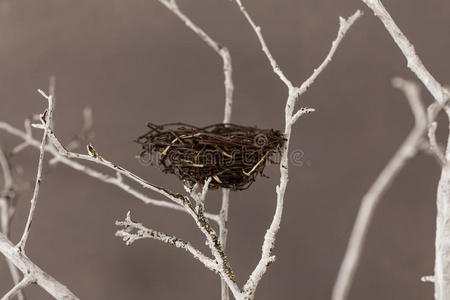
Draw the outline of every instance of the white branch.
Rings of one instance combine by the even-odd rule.
[[[48,109],[42,116],[42,124],[44,127],[44,131],[40,147],[39,159],[35,185],[34,190],[31,201],[31,204],[28,217],[22,237],[18,244],[18,248],[21,252],[25,251],[25,247],[31,227],[37,203],[37,199],[39,192],[40,186],[42,179],[42,173],[46,142],[49,131],[53,123],[53,96],[47,97],[48,105]]]
[[[224,123],[229,123],[231,118],[233,95],[234,86],[232,79],[232,66],[231,57],[228,49],[220,45],[213,39],[202,29],[197,25],[190,20],[179,8],[175,0],[157,0],[161,3],[174,13],[177,17],[183,21],[186,26],[190,29],[222,58],[223,62],[223,69],[225,80],[224,79],[225,93],[225,104]]]
[[[313,71],[313,74],[305,81],[301,84],[298,90],[298,94],[299,96],[306,92],[309,87],[313,84],[315,80],[318,76],[326,67],[331,61],[336,51],[347,32],[354,23],[362,16],[362,12],[358,9],[354,14],[347,19],[340,17],[339,20],[340,24],[339,25],[339,29],[337,35],[335,39],[332,43],[331,49],[330,49],[328,54],[319,67]]]
[[[4,234],[0,233],[0,252],[20,270],[24,274],[30,278],[32,282],[40,286],[56,299],[65,299],[67,300],[78,299],[69,289],[57,281],[37,266],[21,251],[10,242]]]
[[[137,223],[131,220],[130,212],[128,212],[125,221],[116,221],[117,226],[125,227],[125,228],[116,232],[116,236],[121,237],[126,244],[126,245],[130,245],[137,240],[147,238],[154,239],[173,246],[183,249],[192,254],[193,257],[201,262],[209,269],[217,273],[219,273],[216,262],[211,259],[205,255],[199,250],[194,247],[189,243],[172,235],[170,235],[160,232],[144,227],[141,223]]]
[[[258,284],[268,267],[276,258],[271,254],[275,246],[276,235],[280,226],[283,208],[285,192],[287,187],[288,177],[288,152],[292,126],[299,117],[305,113],[301,108],[295,115],[294,111],[295,104],[299,96],[302,95],[324,69],[331,60],[340,42],[343,38],[348,30],[361,15],[359,10],[346,20],[340,18],[340,24],[337,37],[333,42],[332,46],[327,56],[318,69],[314,70],[313,74],[309,78],[304,81],[300,87],[294,87],[291,82],[284,74],[273,57],[261,33],[260,27],[256,25],[248,13],[240,0],[235,0],[248,22],[255,32],[257,36],[263,51],[270,63],[275,74],[277,74],[282,82],[287,86],[289,93],[285,109],[285,129],[284,134],[286,141],[283,147],[280,165],[280,182],[276,189],[277,197],[276,207],[272,222],[264,237],[261,258],[252,273],[249,277],[243,288],[243,299],[253,299]]]
[[[398,78],[393,80],[393,85],[404,92],[408,100],[415,119],[415,125],[407,138],[379,175],[362,200],[341,267],[340,268],[336,282],[333,289],[332,300],[343,300],[347,298],[360,258],[364,243],[367,236],[368,229],[375,210],[382,196],[409,159],[413,157],[419,149],[420,143],[423,138],[427,128],[427,119],[425,109],[420,99],[420,92],[419,88],[415,83]]]
[[[267,45],[261,32],[261,27],[256,25],[252,18],[250,16],[240,0],[235,0],[240,10],[247,20],[254,31],[262,48],[262,50],[266,56],[275,74],[279,76],[280,80],[289,88],[287,89],[293,89],[294,87],[292,83],[284,74],[276,61],[272,55]]]
[[[305,108],[301,108],[292,116],[291,121],[292,126],[301,116],[311,113],[315,111],[315,109],[311,108],[303,107]]]
[[[122,180],[119,180],[117,177],[111,176],[88,167],[64,156],[57,151],[53,146],[47,145],[44,149],[53,156],[53,159],[73,169],[106,183],[111,184],[121,189],[147,204],[158,206],[185,212],[184,208],[180,205],[162,200],[153,199],[131,187]],[[26,133],[4,122],[0,122],[0,130],[4,130],[10,134],[21,139],[30,146],[36,148],[40,148],[40,142],[27,135]],[[205,217],[206,217],[217,222],[219,217],[215,214],[209,214],[205,213]]]
[[[236,285],[234,275],[219,241],[217,235],[206,219],[202,209],[196,210],[188,197],[178,193],[174,193],[162,187],[152,184],[120,166],[105,159],[90,145],[87,146],[88,153],[87,155],[72,152],[65,149],[56,137],[50,127],[48,134],[49,140],[56,149],[60,155],[68,158],[72,158],[89,161],[109,168],[113,170],[117,173],[134,181],[144,187],[154,191],[162,195],[171,200],[176,204],[182,206],[185,210],[194,220],[197,226],[204,235],[213,255],[220,266],[220,272],[221,276],[227,283],[230,289],[234,294],[240,292]],[[44,97],[48,98],[48,96],[41,92]]]
[[[438,103],[442,105],[448,100],[449,94],[447,90],[443,88],[441,84],[433,77],[423,64],[419,57],[417,55],[414,47],[409,41],[394,21],[380,0],[362,0],[374,13],[383,23],[386,29],[390,34],[394,41],[398,46],[407,60],[408,67],[422,82]]]

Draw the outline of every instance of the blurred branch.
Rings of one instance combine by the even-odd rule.
[[[425,109],[420,98],[420,89],[416,83],[399,78],[393,79],[393,85],[404,92],[414,115],[415,121],[415,125],[406,139],[379,175],[362,200],[343,260],[333,289],[332,300],[343,300],[347,298],[357,267],[359,263],[363,246],[367,236],[368,229],[376,208],[387,188],[391,185],[398,174],[405,165],[408,160],[415,156],[420,148],[420,144],[427,129],[427,119]]]
[[[22,280],[17,283],[9,292],[2,297],[2,300],[7,300],[12,299],[17,296],[20,298],[20,295],[23,294],[22,292],[24,288],[25,288],[31,284],[33,279],[30,276],[26,275],[25,275]]]
[[[440,300],[450,300],[450,244],[448,234],[450,230],[450,170],[446,165],[442,169],[441,177],[438,185],[437,202],[436,237],[435,274],[435,299]],[[421,81],[431,94],[435,100],[441,107],[445,107],[450,97],[449,91],[442,86],[431,74],[424,65],[416,53],[414,47],[400,29],[395,22],[380,0],[362,0],[374,13],[381,21],[407,60],[407,66]],[[446,160],[450,159],[450,143],[447,143]],[[446,111],[450,119],[450,110],[446,108]]]
[[[16,193],[13,182],[10,165],[5,154],[0,145],[0,165],[3,175],[4,187],[0,194],[0,213],[1,231],[9,240],[10,236],[10,226],[16,209],[15,202]],[[18,285],[20,281],[20,277],[19,272],[12,262],[6,259],[7,264],[13,281],[14,285]],[[19,290],[17,296],[19,300],[24,300],[25,296],[22,290]]]

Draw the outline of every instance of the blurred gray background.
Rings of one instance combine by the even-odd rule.
[[[294,82],[302,82],[324,58],[337,32],[339,16],[348,17],[358,8],[366,12],[344,39],[333,61],[299,103],[316,108],[317,112],[301,119],[295,126],[291,147],[304,151],[303,167],[292,166],[282,225],[275,250],[277,258],[261,282],[255,299],[329,299],[332,287],[361,198],[412,127],[413,119],[403,94],[391,86],[391,77],[415,78],[406,68],[405,60],[382,25],[359,0],[338,1],[314,0],[288,1],[248,0],[245,5],[260,26],[276,60]],[[82,108],[92,106],[95,119],[95,147],[101,154],[157,184],[184,191],[175,176],[161,174],[157,168],[141,166],[134,156],[140,149],[132,140],[146,131],[145,122],[161,123],[181,121],[200,126],[222,121],[224,92],[220,58],[191,32],[171,13],[156,1],[131,0],[61,1],[2,1],[0,8],[0,119],[22,128],[24,118],[43,111],[46,104],[35,89],[47,89],[49,75],[55,75],[57,83],[57,134],[66,144],[80,130]],[[135,219],[151,228],[174,234],[204,248],[203,241],[192,220],[184,214],[146,205],[115,188],[61,165],[50,167],[46,165],[36,214],[27,251],[32,260],[84,299],[219,299],[220,287],[218,277],[182,251],[153,240],[142,240],[127,248],[116,236],[114,222],[131,210]],[[420,276],[432,274],[434,261],[435,198],[439,169],[433,158],[420,153],[402,172],[378,207],[349,299],[433,299],[432,284],[420,282]],[[282,129],[287,91],[271,70],[252,31],[231,0],[179,0],[180,7],[219,42],[229,47],[233,58],[235,93],[232,121],[239,124]],[[228,255],[241,286],[259,259],[262,241],[275,207],[275,186],[278,180],[278,168],[273,165],[266,170],[271,179],[260,178],[248,191],[231,193]],[[449,1],[385,0],[384,4],[415,46],[424,63],[438,80],[444,83],[449,81],[448,52],[450,45]],[[35,175],[38,152],[29,148],[12,159],[14,165],[23,167],[25,173],[15,177],[21,187],[18,211],[13,223],[13,240],[17,241],[23,229],[32,191],[29,187]],[[0,262],[0,293],[5,293],[12,284],[3,258]],[[10,151],[20,140],[0,132],[0,145]],[[25,290],[31,299],[49,299],[48,295],[36,286]],[[207,207],[217,211],[220,192],[211,192]],[[431,102],[429,94],[423,89],[424,101]]]

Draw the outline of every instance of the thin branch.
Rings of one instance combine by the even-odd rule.
[[[253,21],[242,4],[240,0],[235,1],[255,32],[264,52],[272,67],[274,72],[279,76],[281,81],[288,87],[289,94],[286,102],[285,113],[285,129],[284,134],[286,141],[283,148],[280,165],[280,184],[276,187],[277,199],[275,212],[271,224],[264,237],[262,248],[261,258],[245,284],[243,290],[244,299],[253,299],[257,287],[268,267],[276,258],[271,254],[275,246],[276,236],[280,226],[283,209],[285,192],[287,187],[288,177],[288,153],[291,134],[292,126],[299,117],[304,114],[301,108],[295,115],[294,108],[298,97],[304,93],[331,60],[339,44],[349,29],[362,14],[359,10],[346,20],[340,18],[340,24],[337,37],[333,42],[332,46],[329,53],[318,69],[315,70],[311,76],[304,81],[300,88],[293,86],[291,82],[280,69],[267,46],[262,36],[260,28]]]
[[[1,231],[8,239],[10,236],[10,225],[13,217],[15,213],[15,203],[16,192],[14,186],[9,162],[0,145],[0,165],[2,170],[4,181],[4,187],[0,194],[0,213]],[[15,285],[19,284],[20,280],[20,276],[19,272],[15,266],[7,259],[6,261],[14,284]],[[18,291],[18,300],[24,300],[25,298],[23,291]]]
[[[427,128],[427,121],[425,109],[420,99],[420,92],[419,88],[415,83],[398,78],[393,80],[393,85],[404,92],[408,100],[415,119],[415,126],[401,146],[379,175],[362,200],[341,267],[338,274],[336,282],[333,289],[332,300],[343,300],[347,298],[361,255],[364,243],[367,236],[368,229],[376,208],[384,193],[394,180],[409,159],[415,156],[418,150]]]
[[[340,23],[339,28],[337,35],[335,39],[332,43],[331,49],[329,50],[328,54],[319,67],[314,70],[312,75],[299,86],[298,93],[299,96],[306,92],[308,88],[312,85],[318,76],[327,66],[331,61],[336,51],[347,32],[351,27],[363,14],[359,9],[354,14],[347,19],[340,17],[338,22]]]
[[[40,186],[42,179],[42,173],[44,157],[45,149],[46,142],[50,127],[53,123],[53,100],[52,96],[47,97],[48,103],[48,109],[42,116],[42,124],[44,127],[44,131],[40,147],[39,159],[35,185],[28,217],[22,237],[18,244],[18,249],[23,252],[28,238],[36,207],[37,203],[37,199],[39,192]]]
[[[72,159],[66,157],[61,154],[51,145],[46,145],[45,150],[52,155],[53,159],[73,169],[106,183],[111,184],[121,189],[147,204],[158,206],[185,212],[184,208],[180,205],[162,200],[153,199],[131,187],[122,180],[118,180],[118,177],[111,176],[88,167]],[[30,146],[40,149],[40,142],[27,135],[26,133],[4,122],[0,122],[0,129],[5,131],[12,135],[21,139]],[[217,222],[218,218],[216,214],[205,214],[206,217]]]
[[[212,38],[201,28],[193,22],[180,10],[175,0],[157,0],[161,3],[174,13],[177,17],[183,21],[186,26],[190,29],[202,40],[219,55],[220,55],[223,61],[223,69],[225,80],[224,79],[225,93],[225,106],[224,123],[229,123],[231,117],[233,97],[233,93],[234,87],[232,79],[232,63],[230,54],[228,49],[224,47],[219,44]]]
[[[207,34],[207,33],[194,23],[180,10],[175,0],[159,0],[159,2],[163,4],[183,21],[185,25],[201,38],[204,42],[220,55],[223,61],[223,65],[225,93],[225,103],[223,123],[231,123],[231,118],[234,86],[232,79],[232,62],[230,53],[228,48],[221,46]],[[223,228],[225,223],[221,214],[219,217],[219,239],[225,251],[225,245],[227,230]],[[229,296],[228,289],[225,281],[221,279],[221,290],[222,300],[228,300]],[[229,192],[223,191],[222,207],[229,205]],[[228,212],[228,207],[226,209]]]
[[[141,223],[137,223],[131,220],[130,212],[128,212],[126,217],[124,221],[116,221],[117,226],[125,227],[125,228],[116,232],[116,236],[121,237],[126,244],[126,245],[130,245],[136,241],[136,240],[148,238],[157,240],[162,242],[185,250],[190,253],[194,258],[198,260],[202,263],[209,269],[217,273],[219,273],[216,262],[211,259],[205,255],[199,250],[194,247],[189,243],[172,235],[170,235],[160,232],[144,227]]]
[[[312,108],[303,107],[305,108],[301,108],[292,116],[291,121],[292,125],[293,124],[302,116],[306,114],[312,113],[316,110]]]
[[[276,61],[272,55],[265,41],[261,31],[261,27],[256,25],[256,24],[250,16],[241,1],[242,0],[235,0],[240,10],[247,20],[250,25],[254,31],[262,48],[262,50],[267,58],[275,74],[279,76],[280,80],[289,88],[287,89],[293,89],[294,87],[292,83],[284,74]]]
[[[0,166],[3,174],[4,188],[4,193],[8,194],[10,190],[13,190],[13,182],[12,178],[11,169],[8,161],[4,152],[0,146]]]
[[[162,195],[171,200],[176,204],[183,206],[186,211],[194,220],[197,226],[204,235],[213,255],[220,266],[220,272],[221,276],[227,283],[234,294],[239,293],[239,290],[235,282],[235,278],[231,267],[219,241],[216,233],[209,223],[202,210],[196,210],[188,197],[178,193],[174,193],[164,188],[148,182],[140,177],[116,164],[109,161],[104,158],[94,149],[92,145],[87,146],[88,154],[81,154],[68,151],[59,141],[54,134],[50,127],[48,137],[51,144],[55,147],[59,154],[65,157],[89,161],[102,165],[115,171],[116,173],[128,178],[144,187],[154,191]],[[40,91],[43,97],[49,98],[44,92]]]

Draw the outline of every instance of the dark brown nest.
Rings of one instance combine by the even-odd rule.
[[[267,162],[278,163],[285,138],[280,131],[272,129],[261,129],[230,124],[216,124],[201,128],[181,123],[158,125],[147,123],[150,131],[138,138],[137,142],[142,145],[142,151],[139,157],[144,162],[150,163],[155,162],[162,167],[164,172],[174,174],[187,185],[191,187],[196,183],[203,184],[207,178],[212,177],[209,187],[213,189],[221,187],[236,190],[245,190],[255,181],[257,174],[263,175],[263,171]]]

